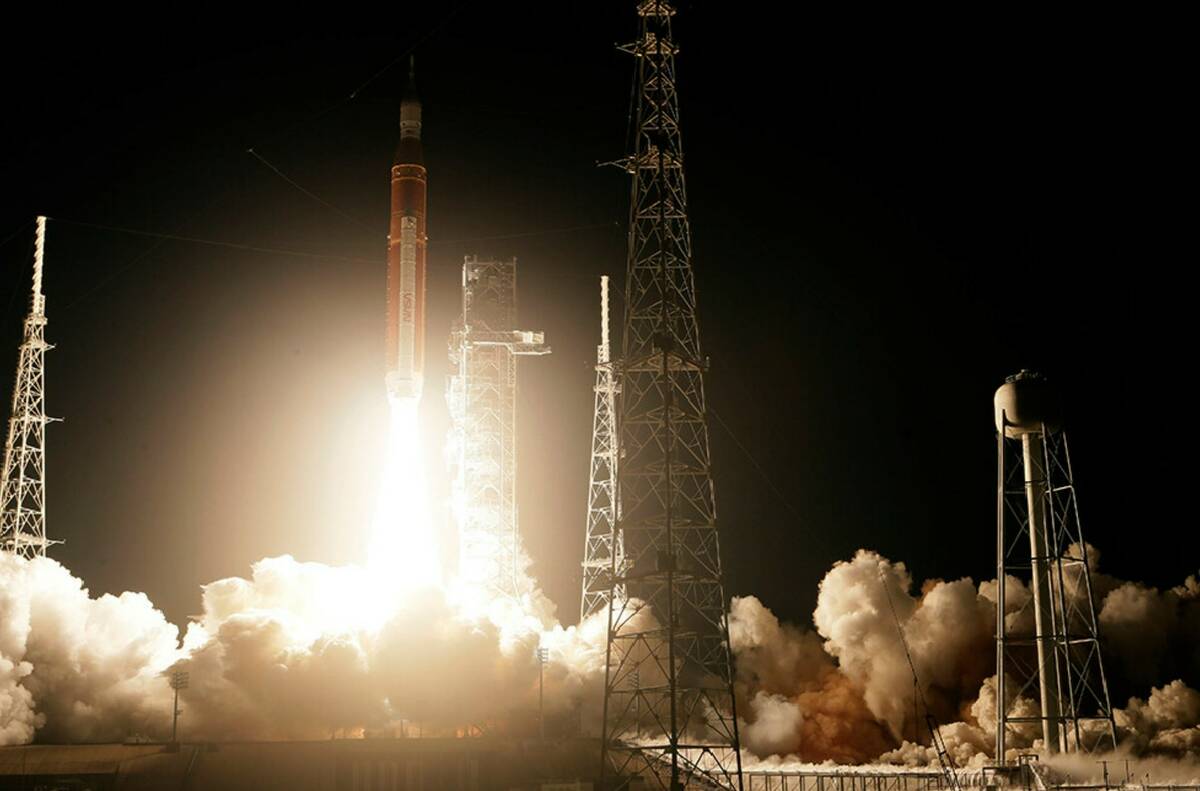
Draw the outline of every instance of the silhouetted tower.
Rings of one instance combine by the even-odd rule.
[[[647,781],[672,791],[688,787],[741,789],[740,756],[710,457],[703,376],[706,365],[700,343],[676,88],[675,47],[670,30],[674,9],[662,0],[644,0],[636,6],[641,23],[637,41],[620,48],[636,57],[636,118],[632,152],[618,163],[632,176],[625,303],[617,426],[620,438],[616,543],[623,553],[612,552],[602,768],[608,778],[641,774]]]
[[[614,564],[621,575],[625,567],[620,544],[615,542],[617,451],[616,396],[619,391],[611,358],[609,331],[609,277],[601,276],[601,342],[597,349],[594,414],[587,512],[587,520],[580,621],[604,610],[613,595],[619,599],[624,598],[623,588],[614,589],[610,578]]]
[[[1021,370],[996,391],[994,403],[998,442],[997,615],[997,702],[996,761],[1003,762],[1010,732],[1023,728],[1042,739],[1047,753],[1086,752],[1115,747],[1115,729],[1102,659],[1086,546],[1080,525],[1069,452],[1056,394],[1039,375]],[[1029,595],[1006,604],[1007,574],[1029,580]]]
[[[459,532],[459,577],[479,604],[500,596],[517,597],[529,591],[524,572],[526,561],[519,536],[516,494],[517,456],[516,374],[518,357],[551,353],[542,332],[517,330],[516,259],[501,261],[468,256],[464,259],[462,287],[462,315],[453,328],[450,343],[450,360],[455,369],[449,383],[448,402],[453,422],[450,453],[455,469],[453,505]]]
[[[53,347],[45,342],[44,332],[47,322],[42,285],[46,224],[46,218],[38,216],[37,224],[30,310],[24,324],[24,338],[20,348],[5,449],[0,497],[0,550],[27,557],[44,556],[51,542],[46,537],[45,459],[45,426],[52,420],[45,413],[44,353]]]

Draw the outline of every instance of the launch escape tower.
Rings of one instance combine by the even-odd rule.
[[[0,485],[0,550],[30,558],[45,555],[48,546],[54,542],[47,540],[45,512],[45,427],[52,420],[45,413],[44,353],[53,347],[45,342],[44,333],[47,322],[42,284],[46,225],[46,218],[39,216],[37,220],[31,306],[24,324],[24,338],[19,350],[19,359],[13,391],[12,406],[5,447],[2,481]]]
[[[454,500],[459,536],[459,566],[461,579],[470,587],[496,595],[517,597],[526,592],[523,555],[519,539],[516,494],[517,449],[516,436],[516,370],[518,357],[549,354],[542,332],[517,330],[516,260],[499,261],[465,257],[462,286],[462,317],[455,323],[450,340],[450,361],[455,370],[448,386],[448,401],[453,423],[451,438],[451,459],[454,466]]]
[[[671,21],[675,10],[663,0],[643,0],[638,4],[639,34],[637,41],[619,48],[635,57],[637,109],[632,152],[617,162],[632,177],[622,354],[618,365],[620,392],[617,421],[620,444],[617,484],[618,510],[609,556],[607,650],[601,771],[610,781],[636,774],[664,789],[742,787],[739,746],[710,457],[703,374],[706,366],[700,343],[686,197]]]
[[[998,445],[997,594],[997,701],[996,760],[1003,763],[1009,734],[1023,729],[1042,739],[1046,752],[1088,752],[1116,747],[1115,727],[1102,660],[1087,551],[1080,524],[1068,447],[1055,394],[1039,375],[1021,370],[997,390],[994,403]],[[1006,574],[1028,578],[1031,595],[1006,615]]]
[[[617,587],[615,591],[608,578],[612,568],[625,569],[619,544],[614,543],[614,528],[616,517],[617,436],[616,419],[616,398],[619,388],[615,380],[609,340],[609,279],[607,275],[601,277],[601,342],[597,349],[594,414],[587,514],[580,621],[605,610],[610,600],[610,593],[620,600],[624,598],[623,588]]]

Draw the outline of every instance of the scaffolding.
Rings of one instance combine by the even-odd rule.
[[[528,592],[529,583],[524,572],[528,563],[519,538],[516,480],[517,470],[517,358],[550,354],[542,332],[517,330],[516,259],[504,261],[465,257],[462,284],[462,315],[454,326],[450,341],[450,361],[454,369],[448,388],[448,401],[452,420],[450,458],[454,473],[453,506],[459,533],[459,578],[468,590],[489,600],[498,596],[518,598]]]

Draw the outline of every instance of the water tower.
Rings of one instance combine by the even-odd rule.
[[[1003,764],[1008,740],[1014,731],[1034,731],[1047,753],[1091,752],[1115,747],[1115,729],[1101,654],[1086,546],[1081,529],[1068,447],[1058,395],[1040,375],[1024,370],[1008,379],[996,392],[994,402],[998,449],[997,546],[997,697],[996,760]],[[1029,584],[1028,597],[1007,589],[1009,575]]]

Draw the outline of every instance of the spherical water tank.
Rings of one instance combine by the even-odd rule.
[[[1057,430],[1060,422],[1060,410],[1056,393],[1041,375],[1023,369],[1019,374],[1008,377],[1005,383],[996,392],[994,398],[995,423],[998,431],[1004,430],[1006,437],[1017,438],[1025,434]]]

